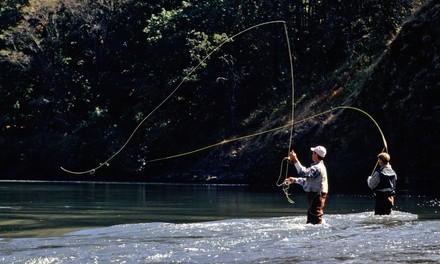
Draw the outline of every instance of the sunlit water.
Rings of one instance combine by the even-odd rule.
[[[2,198],[0,205],[0,263],[374,263],[440,263],[440,205],[438,197],[431,197],[402,195],[397,197],[398,206],[391,216],[373,216],[374,199],[369,196],[337,195],[329,196],[324,224],[315,226],[305,224],[305,196],[299,193],[293,195],[295,204],[289,204],[281,192],[250,189],[244,186],[190,186],[98,184],[73,183],[69,184],[29,183],[0,183]]]

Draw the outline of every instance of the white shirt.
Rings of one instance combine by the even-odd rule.
[[[303,187],[304,191],[309,192],[321,192],[328,193],[328,186],[327,171],[323,161],[321,160],[315,163],[314,163],[308,168],[303,166],[299,161],[294,164],[300,177],[295,182]]]
[[[380,181],[380,177],[379,170],[376,170],[373,175],[368,177],[367,182],[368,186],[372,189],[376,188],[378,185]],[[386,167],[392,168],[391,167],[391,165],[389,164],[383,166]],[[395,177],[396,181],[397,179],[397,174]]]

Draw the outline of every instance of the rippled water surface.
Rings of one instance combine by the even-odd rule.
[[[0,204],[0,263],[321,263],[440,263],[440,205],[438,197],[398,195],[396,209],[391,216],[373,216],[374,199],[370,196],[340,195],[329,196],[324,224],[316,226],[305,224],[305,196],[300,193],[293,193],[294,204],[289,204],[280,190],[252,189],[245,186],[173,185],[64,183],[0,182],[1,199]]]

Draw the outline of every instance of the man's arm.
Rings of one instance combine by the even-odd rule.
[[[380,181],[379,173],[376,170],[373,175],[368,177],[367,182],[368,186],[372,189],[376,188]]]
[[[321,172],[319,170],[316,166],[312,166],[308,168],[304,166],[299,162],[298,162],[294,164],[297,171],[300,176],[306,178],[315,178],[319,176]]]
[[[298,173],[301,177],[310,178],[315,178],[319,176],[320,175],[320,171],[315,167],[313,166],[308,168],[302,165],[298,159],[297,156],[297,155],[293,150],[289,153],[288,160],[292,163],[293,163]]]

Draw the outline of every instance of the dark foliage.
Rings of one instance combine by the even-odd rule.
[[[273,183],[278,173],[278,162],[286,153],[290,134],[284,130],[227,144],[191,155],[153,163],[148,160],[186,152],[229,139],[285,125],[289,121],[291,85],[288,50],[283,23],[276,23],[259,27],[231,40],[213,52],[224,41],[246,28],[269,21],[283,20],[286,24],[295,64],[295,85],[297,115],[303,117],[338,104],[356,104],[375,115],[385,126],[393,147],[421,132],[415,129],[403,133],[395,127],[403,122],[423,127],[425,132],[436,119],[434,114],[428,121],[425,113],[436,110],[416,106],[427,100],[435,100],[435,92],[429,88],[439,77],[429,71],[425,61],[432,63],[429,67],[437,67],[438,27],[434,0],[412,22],[404,23],[419,2],[407,0],[379,1],[195,1],[141,1],[119,0],[90,1],[86,0],[56,1],[3,1],[0,5],[0,147],[0,166],[3,179],[55,179],[141,181],[160,180],[198,181],[215,174],[222,182]],[[324,141],[333,151],[348,153],[345,157],[352,167],[344,173],[335,173],[334,183],[342,183],[348,174],[363,172],[380,146],[370,145],[374,127],[361,131],[352,128],[352,117],[341,114],[330,122],[330,129],[317,119],[296,128],[294,148],[305,151],[309,145]],[[94,173],[78,176],[62,173],[60,166],[81,172],[95,167],[116,153],[109,163]],[[410,174],[403,174],[407,188],[421,188],[432,179],[423,173],[424,181],[413,181]],[[414,147],[397,147],[396,163],[404,162]],[[414,110],[420,118],[407,118],[404,108]],[[329,158],[330,168],[336,170],[342,165]],[[353,143],[359,144],[358,152],[349,152]],[[145,117],[144,122],[131,138],[131,133]]]

